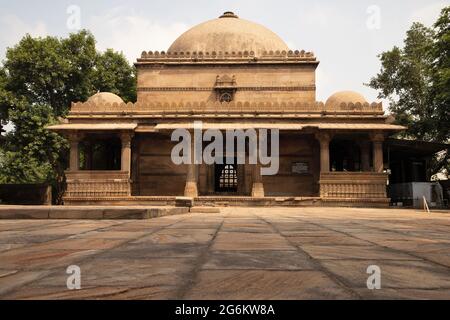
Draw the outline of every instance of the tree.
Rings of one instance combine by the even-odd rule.
[[[136,95],[135,76],[135,68],[130,66],[122,54],[109,50],[103,53],[97,52],[93,35],[84,30],[62,39],[54,37],[36,38],[26,35],[15,47],[7,49],[6,58],[0,69],[0,118],[2,126],[12,122],[14,128],[3,137],[0,158],[0,183],[34,183],[49,182],[54,186],[56,199],[60,199],[64,188],[64,170],[67,165],[67,141],[58,135],[45,129],[49,124],[57,123],[59,118],[67,115],[71,102],[86,101],[88,97],[99,91],[111,91],[121,96],[127,101],[134,101]]]
[[[110,49],[108,49],[102,54],[98,56],[93,76],[93,84],[96,89],[101,92],[105,92],[106,91],[114,93],[122,97],[125,102],[132,102],[136,101],[136,80],[135,69],[130,70],[130,67],[125,57],[122,53],[119,54]]]
[[[48,104],[52,109],[55,116],[65,115],[71,102],[79,99],[86,100],[93,91],[91,81],[94,65],[97,55],[94,37],[86,31],[82,31],[76,34],[72,34],[66,39],[59,39],[55,37],[33,38],[28,34],[13,48],[8,48],[3,66],[7,76],[6,89],[17,97],[22,97],[30,103],[37,103]],[[15,108],[12,103],[9,107]]]
[[[428,28],[420,23],[413,23],[412,27],[407,31],[403,48],[396,47],[379,55],[382,67],[380,72],[369,81],[369,86],[379,91],[378,97],[389,100],[389,110],[395,117],[397,123],[409,127],[406,131],[399,134],[405,138],[437,142],[448,142],[450,138],[449,132],[450,128],[449,123],[450,105],[449,101],[450,83],[450,62],[449,58],[450,38],[450,29],[449,25],[450,7],[446,7],[442,11],[440,17],[432,28]],[[433,174],[443,169],[449,172],[450,165],[448,155],[446,154],[439,159],[435,159],[432,170]]]
[[[437,140],[447,142],[450,137],[450,53],[450,6],[443,9],[440,16],[434,25],[435,31],[434,44],[431,50],[431,54],[433,59],[433,89],[432,93],[437,112],[437,118],[441,119],[436,123],[438,127],[436,129],[438,133]]]

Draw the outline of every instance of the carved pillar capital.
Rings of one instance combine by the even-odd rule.
[[[131,147],[131,142],[134,135],[134,133],[132,132],[122,132],[120,133],[120,137],[122,145],[122,146]]]
[[[67,134],[67,139],[68,139],[70,143],[78,143],[84,138],[84,134],[77,131],[72,131]]]
[[[383,142],[385,139],[384,133],[383,132],[375,131],[376,132],[371,132],[369,135],[371,141],[374,142]]]
[[[325,131],[320,131],[315,134],[315,138],[322,144],[325,143],[323,144],[329,143],[332,139],[333,135],[329,132]]]

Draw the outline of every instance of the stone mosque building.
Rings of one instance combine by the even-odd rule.
[[[119,96],[106,92],[98,93],[84,102],[74,102],[65,122],[48,128],[66,135],[70,142],[70,166],[66,172],[67,188],[64,198],[66,204],[174,205],[187,199],[200,206],[243,205],[341,205],[386,206],[389,202],[385,191],[388,180],[383,153],[383,143],[388,136],[405,128],[391,123],[379,103],[368,103],[361,94],[350,91],[336,92],[324,103],[316,101],[316,87],[315,74],[319,62],[312,52],[292,51],[281,38],[263,26],[240,18],[231,12],[226,12],[219,18],[199,24],[183,34],[164,52],[143,52],[135,64],[137,69],[137,102],[125,104]],[[170,140],[174,129],[193,129],[193,121],[202,121],[204,129],[279,129],[279,169],[276,175],[262,176],[259,169],[262,164],[195,164],[175,165],[171,159],[171,150],[177,143]]]

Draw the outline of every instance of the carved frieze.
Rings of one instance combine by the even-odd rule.
[[[316,91],[316,85],[311,85],[309,86],[235,86],[236,90],[243,91]],[[202,91],[213,91],[216,87],[138,87],[137,90],[139,92],[179,92]]]

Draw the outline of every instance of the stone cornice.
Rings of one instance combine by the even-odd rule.
[[[316,85],[311,85],[309,86],[252,86],[254,87],[248,86],[236,86],[235,89],[242,91],[312,91],[316,90]],[[137,90],[139,92],[177,92],[200,91],[212,91],[216,88],[212,87],[138,87]]]

